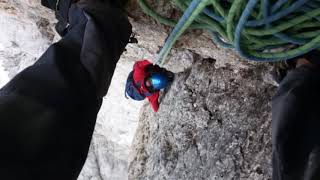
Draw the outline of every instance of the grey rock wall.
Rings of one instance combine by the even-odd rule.
[[[135,139],[133,143],[129,169],[129,179],[176,180],[196,179],[213,180],[249,179],[256,180],[262,180],[271,179],[271,133],[270,100],[275,88],[264,80],[269,70],[265,65],[250,65],[246,68],[234,68],[229,65],[225,67],[216,67],[215,60],[203,59],[197,57],[192,68],[176,75],[175,81],[169,89],[164,93],[159,112],[154,114],[146,105],[140,116],[140,120]]]

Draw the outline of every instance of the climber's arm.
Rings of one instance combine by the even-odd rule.
[[[147,98],[150,103],[152,107],[155,112],[158,112],[159,107],[159,103],[158,101],[160,92],[159,94],[159,91],[152,94],[152,95],[147,97]]]

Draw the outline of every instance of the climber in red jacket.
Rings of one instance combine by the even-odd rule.
[[[170,82],[172,82],[174,75],[172,72],[166,70],[166,69],[162,68],[157,65],[153,65],[150,61],[146,60],[142,60],[136,62],[133,67],[133,71],[129,75],[127,82],[126,88],[126,92],[132,99],[137,100],[142,100],[146,98],[148,99],[154,111],[157,112],[159,108],[159,104],[158,99],[160,90],[167,87]]]

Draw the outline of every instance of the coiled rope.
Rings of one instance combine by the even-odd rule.
[[[296,57],[315,49],[320,48],[320,0],[172,0],[177,7],[184,13],[178,22],[172,19],[161,16],[156,12],[143,0],[138,0],[140,6],[144,12],[161,23],[170,26],[175,26],[171,34],[170,34],[158,56],[156,63],[162,65],[176,41],[188,28],[208,30],[212,35],[214,42],[226,48],[230,48],[234,49],[242,56],[250,60],[267,62],[284,60]]]

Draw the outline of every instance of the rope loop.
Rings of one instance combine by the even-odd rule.
[[[140,6],[144,12],[158,21],[163,24],[174,27],[172,32],[167,39],[164,46],[160,52],[156,64],[163,65],[172,47],[179,37],[189,28],[207,30],[212,36],[213,41],[223,47],[234,49],[243,57],[250,60],[257,61],[268,62],[285,60],[299,56],[312,50],[320,48],[320,0],[222,0],[172,0],[175,5],[184,13],[178,22],[173,19],[167,18],[160,15],[147,4],[145,0],[138,0]]]

